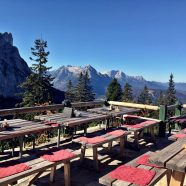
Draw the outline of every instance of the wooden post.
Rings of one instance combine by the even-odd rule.
[[[165,105],[161,105],[160,107],[159,114],[159,118],[162,122],[159,123],[159,137],[165,137],[166,131],[166,122],[165,122],[167,118],[167,106]]]
[[[175,116],[180,116],[182,111],[182,106],[181,102],[177,101],[176,105],[177,105],[175,108]]]

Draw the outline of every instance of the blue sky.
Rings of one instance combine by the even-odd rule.
[[[90,64],[100,71],[106,71],[112,69],[118,69],[123,71],[129,75],[142,75],[146,80],[167,81],[171,72],[175,75],[175,81],[186,82],[186,0],[32,0],[28,1],[22,0],[0,0],[0,32],[12,32],[14,39],[14,44],[19,48],[21,56],[30,64],[29,58],[31,53],[29,48],[33,46],[33,40],[41,37],[48,41],[50,54],[49,59],[49,65],[55,69],[62,65],[76,65],[81,66]]]

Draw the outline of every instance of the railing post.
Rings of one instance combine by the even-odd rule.
[[[175,112],[175,116],[180,116],[182,112],[182,103],[178,101],[176,103]]]
[[[161,121],[159,124],[159,137],[165,137],[166,131],[166,126],[167,112],[167,105],[160,105],[159,110],[159,118]]]

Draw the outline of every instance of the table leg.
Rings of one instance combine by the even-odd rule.
[[[123,138],[120,138],[120,156],[123,156],[124,155],[124,151],[125,141],[125,137],[121,137]]]
[[[150,132],[153,143],[156,144],[156,140],[154,131],[154,127],[150,127]]]
[[[173,171],[170,182],[170,186],[183,186],[184,183],[185,173],[180,172],[176,171]]]
[[[58,129],[57,133],[58,132],[57,147],[61,146],[60,145],[60,139],[61,127],[59,125]]]
[[[12,157],[14,157],[15,151],[15,144],[14,146],[15,142],[14,144],[14,139],[12,139]]]
[[[85,123],[84,128],[84,136],[88,135],[87,134],[87,125]]]
[[[19,137],[19,144],[20,148],[19,157],[22,158],[23,150],[23,136]]]
[[[105,130],[107,130],[109,127],[109,121],[110,123],[109,119],[106,119],[105,123],[106,122],[105,126]]]
[[[134,140],[136,149],[139,150],[139,142],[138,135],[138,131],[134,131]]]

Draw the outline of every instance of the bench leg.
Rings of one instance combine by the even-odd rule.
[[[87,134],[87,125],[84,125],[84,136],[88,135]]]
[[[65,164],[64,162],[64,178],[65,186],[70,186],[71,185],[70,182],[70,162],[66,162]]]
[[[93,154],[94,166],[97,172],[98,170],[99,172],[99,162],[98,158],[97,147],[93,147]]]
[[[55,176],[56,166],[55,166],[51,168],[50,177],[50,182],[54,182],[55,180]]]
[[[112,146],[112,142],[111,140],[108,144],[108,151],[111,152]]]
[[[167,185],[170,185],[171,176],[172,172],[172,170],[167,170],[166,179],[167,177]]]
[[[139,142],[138,135],[138,131],[134,131],[134,140],[136,149],[139,150]]]
[[[57,143],[57,147],[61,146],[60,145],[60,137],[61,129],[59,125],[57,132],[58,134]]]
[[[44,171],[40,172],[36,174],[35,174],[33,178],[29,180],[28,184],[25,184],[25,186],[31,186],[39,177]]]
[[[123,138],[120,138],[120,156],[123,156],[124,154],[124,149],[125,141],[125,137],[121,137]]]
[[[81,151],[80,162],[82,163],[84,159],[86,150],[86,146],[82,145],[81,147]]]
[[[19,137],[19,145],[20,147],[19,158],[22,158],[23,150],[23,136]]]
[[[170,186],[183,186],[184,183],[185,173],[174,171],[173,170],[170,182]]]

